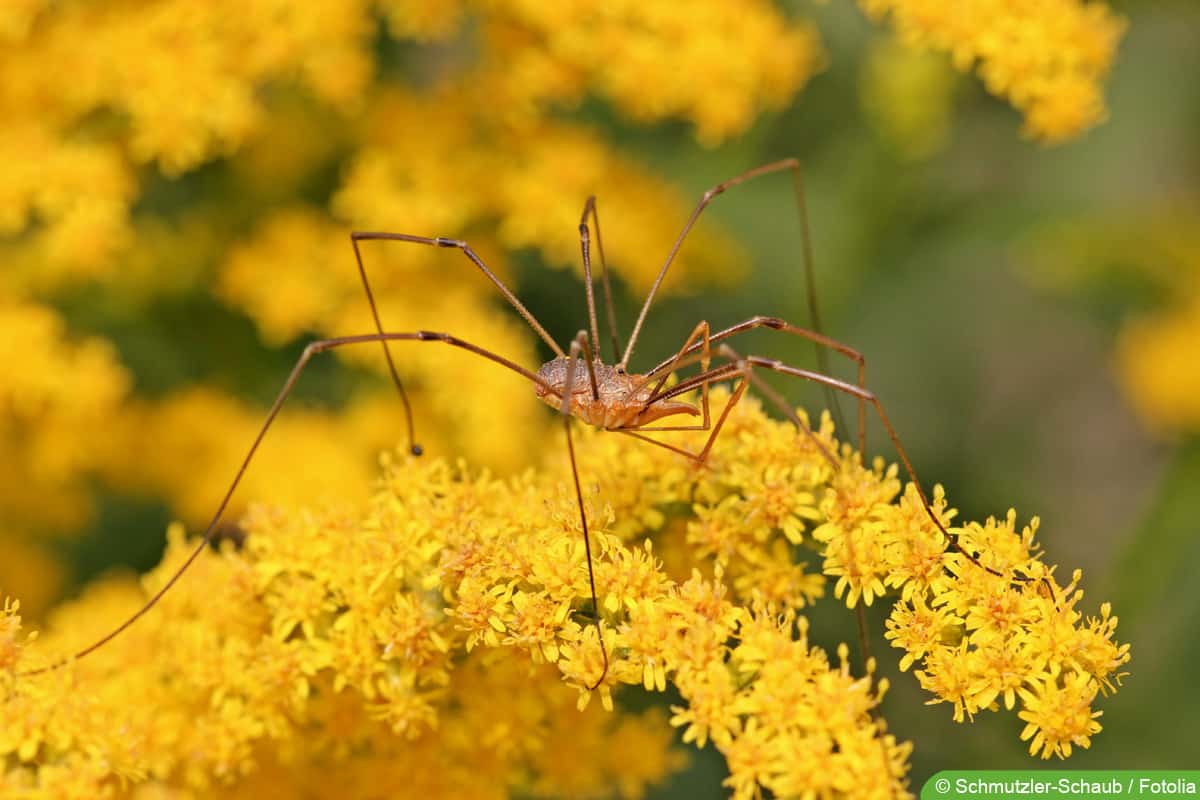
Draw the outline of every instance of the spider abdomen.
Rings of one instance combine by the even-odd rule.
[[[590,372],[587,363],[577,359],[568,388],[569,358],[559,357],[543,364],[536,375],[545,383],[535,383],[535,394],[550,406],[561,410],[563,396],[569,394],[569,414],[591,425],[608,430],[640,426],[661,418],[678,414],[699,415],[699,410],[691,404],[666,399],[651,401],[652,391],[658,380],[648,381],[644,375],[627,373],[615,366],[593,360]],[[595,374],[595,392],[592,385],[591,374]]]

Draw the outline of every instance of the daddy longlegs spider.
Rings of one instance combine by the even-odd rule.
[[[309,361],[317,354],[345,346],[374,342],[382,344],[390,375],[403,403],[410,451],[420,456],[411,406],[388,344],[403,341],[440,342],[481,356],[532,382],[536,396],[557,410],[562,420],[584,541],[594,622],[603,662],[602,674],[586,688],[594,690],[608,677],[609,657],[604,641],[593,566],[589,531],[572,433],[572,417],[604,430],[625,434],[666,449],[703,465],[729,414],[751,384],[837,467],[837,456],[821,443],[789,404],[755,372],[764,369],[823,385],[837,414],[835,391],[858,399],[857,439],[860,453],[865,453],[866,409],[869,404],[880,419],[925,510],[950,547],[987,572],[1022,584],[1032,580],[1028,576],[1000,574],[963,548],[934,512],[909,458],[880,401],[865,385],[865,358],[860,352],[820,332],[806,207],[799,161],[793,158],[765,164],[718,184],[705,192],[687,220],[653,282],[623,351],[619,340],[595,197],[588,197],[579,224],[589,329],[579,331],[565,351],[465,241],[387,232],[352,232],[350,241],[377,332],[315,340],[305,348],[287,378],[196,547],[159,590],[142,607],[109,633],[65,659],[20,674],[29,676],[47,672],[84,657],[108,643],[153,608],[213,541],[226,509],[254,455]],[[786,171],[792,172],[802,237],[802,252],[812,329],[802,328],[775,317],[756,316],[713,333],[707,320],[698,323],[678,350],[644,373],[630,373],[627,367],[656,294],[696,221],[716,196],[753,178]],[[390,332],[384,330],[361,254],[361,241],[395,241],[460,250],[498,290],[556,356],[533,372],[490,350],[440,331]],[[807,339],[816,346],[819,371],[803,369],[757,355],[739,355],[725,340],[760,327]],[[615,364],[606,364],[602,359],[591,260],[591,229],[595,232],[606,309]],[[710,435],[697,453],[646,434],[704,430]],[[852,384],[828,375],[827,351],[838,353],[857,363],[857,382]],[[723,381],[736,383],[714,423],[709,400],[709,386]],[[656,421],[683,415],[702,417],[698,424],[655,425]],[[682,369],[699,364],[700,372],[670,385],[668,380]],[[866,659],[865,619],[861,603],[857,606],[861,645]],[[698,389],[700,394],[699,406],[677,399]],[[713,355],[725,362],[712,366]]]

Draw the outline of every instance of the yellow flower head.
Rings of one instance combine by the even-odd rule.
[[[728,760],[735,797],[819,793],[833,786],[859,797],[903,795],[910,745],[895,742],[876,713],[887,683],[852,673],[844,645],[835,660],[807,641],[808,622],[794,610],[820,594],[798,577],[789,591],[747,581],[768,563],[783,571],[798,547],[810,548],[838,580],[870,575],[876,598],[899,588],[887,635],[937,702],[952,702],[956,720],[1018,701],[1038,752],[1065,756],[1099,730],[1091,700],[1117,684],[1129,647],[1111,642],[1117,623],[1108,610],[1080,625],[1078,579],[1061,588],[1037,559],[1032,526],[1017,533],[1014,515],[934,535],[914,511],[914,490],[900,496],[893,470],[879,463],[866,470],[848,448],[834,467],[808,437],[744,400],[729,417],[734,435],[719,437],[708,466],[694,467],[671,452],[588,429],[577,436],[599,606],[592,608],[578,509],[561,467],[501,480],[432,458],[385,457],[383,481],[362,511],[258,506],[244,518],[242,543],[204,556],[147,617],[94,656],[44,676],[9,678],[0,716],[11,779],[58,787],[65,768],[104,787],[112,774],[195,791],[230,782],[248,791],[287,764],[299,783],[319,764],[351,777],[378,771],[384,754],[405,763],[405,786],[447,782],[439,791],[463,793],[486,786],[561,794],[568,786],[621,784],[632,796],[680,763],[667,749],[669,727],[680,727],[684,742],[712,743]],[[55,633],[35,648],[7,646],[10,676],[41,663],[140,602],[127,586],[112,585],[59,615]],[[667,575],[652,543],[675,520],[711,528],[687,547],[692,571],[682,582]],[[682,699],[669,718],[613,712],[623,684],[660,692],[671,684]],[[187,555],[189,547],[176,527],[166,559],[143,583],[153,592]],[[647,748],[630,772],[604,755],[623,735],[639,735]],[[590,744],[566,765],[554,760],[564,729]],[[940,520],[953,517],[940,491],[933,496]],[[748,535],[721,509],[740,507]],[[827,416],[816,434],[836,446]],[[980,552],[978,560],[952,548],[951,539]],[[605,501],[619,498],[623,521]]]
[[[904,42],[949,54],[955,67],[965,72],[975,66],[989,92],[1005,98],[1025,115],[1024,134],[1050,144],[1074,138],[1107,117],[1099,86],[1111,67],[1126,22],[1103,3],[1092,0],[968,0],[946,4],[936,0],[860,0],[860,4],[875,18],[888,17]]]

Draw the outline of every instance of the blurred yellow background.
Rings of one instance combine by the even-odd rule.
[[[756,165],[794,155],[803,161],[825,331],[866,354],[868,385],[882,398],[926,485],[940,481],[966,518],[1039,514],[1049,562],[1085,569],[1089,611],[1110,599],[1135,650],[1129,687],[1105,707],[1104,731],[1070,767],[1194,767],[1200,698],[1189,656],[1200,655],[1200,595],[1190,577],[1200,566],[1200,166],[1200,97],[1186,80],[1200,71],[1200,10],[1183,3],[972,3],[970,12],[922,2],[691,4],[684,15],[672,4],[407,3],[400,0],[297,3],[280,0],[54,3],[26,0],[0,9],[0,256],[0,586],[36,624],[53,604],[108,570],[146,570],[161,558],[167,522],[179,518],[195,531],[207,522],[282,382],[309,339],[372,330],[348,235],[357,229],[466,239],[562,344],[587,323],[576,227],[587,195],[596,194],[623,341],[677,233],[704,189]],[[716,200],[688,240],[640,339],[634,369],[671,355],[701,318],[718,328],[760,313],[808,324],[792,184],[782,175],[757,179]],[[370,492],[380,452],[404,441],[404,419],[376,346],[313,362],[234,503],[356,504]],[[533,464],[562,468],[549,412],[515,376],[468,355],[425,344],[394,348],[414,397],[419,440],[428,451],[508,474]],[[363,252],[387,329],[453,332],[533,369],[550,354],[461,252],[399,243],[365,243]],[[913,786],[937,769],[1028,766],[1011,718],[982,718],[965,736],[890,659],[878,617],[876,653],[894,685],[883,710],[897,736],[915,741]],[[660,796],[719,796],[720,759],[701,757]],[[765,332],[744,339],[739,348],[811,368],[811,349]],[[854,637],[852,619],[838,608],[815,617],[812,638],[828,648]],[[819,411],[825,395],[808,387],[773,381],[794,402]],[[877,425],[868,450],[895,458]]]

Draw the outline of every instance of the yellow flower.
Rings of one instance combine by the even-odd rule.
[[[710,742],[727,758],[735,796],[835,791],[856,796],[902,796],[910,746],[895,741],[875,714],[887,682],[851,672],[845,645],[835,661],[808,641],[808,623],[794,608],[816,598],[802,589],[736,589],[753,568],[786,570],[791,503],[760,505],[779,476],[806,477],[792,488],[802,507],[824,494],[815,528],[833,529],[824,512],[860,528],[899,521],[876,554],[879,575],[891,576],[887,553],[913,553],[906,540],[927,534],[890,470],[880,463],[868,471],[848,449],[835,472],[804,434],[771,419],[747,399],[729,417],[738,435],[720,438],[708,467],[672,472],[676,454],[589,429],[577,431],[584,483],[596,474],[635,510],[621,537],[601,495],[587,494],[599,604],[592,606],[578,511],[562,465],[501,480],[432,458],[389,457],[375,495],[363,509],[255,507],[242,522],[240,545],[205,554],[152,612],[94,656],[42,676],[17,676],[128,614],[145,595],[122,583],[99,587],[57,617],[56,630],[33,647],[16,642],[15,606],[8,606],[0,724],[0,754],[11,757],[4,780],[36,780],[49,787],[66,768],[97,783],[114,774],[182,791],[231,784],[248,793],[272,779],[301,782],[316,764],[367,780],[386,753],[404,765],[406,785],[423,785],[440,773],[459,796],[485,786],[550,793],[613,783],[622,763],[605,756],[620,735],[635,735],[648,749],[620,784],[630,797],[680,763],[667,749],[672,726],[700,747]],[[1016,584],[950,552],[937,578],[920,571],[894,608],[887,635],[937,702],[951,702],[958,720],[1019,702],[1042,754],[1064,755],[1100,729],[1089,706],[1099,689],[1114,689],[1130,651],[1112,641],[1117,622],[1108,609],[1081,625],[1079,575],[1051,596],[1036,583]],[[728,503],[721,491],[761,509],[781,508],[727,560],[704,574],[708,543],[690,547],[691,576],[680,583],[666,575],[651,543],[675,516],[685,522]],[[1013,516],[961,527],[963,542],[994,546],[999,563],[1040,575],[1031,525],[1019,533]],[[630,716],[615,703],[623,684],[679,693],[670,718]],[[163,564],[144,580],[144,592],[154,592],[188,555],[190,546],[176,526]],[[826,559],[825,574],[842,570],[829,556],[836,536],[801,536]],[[940,519],[953,517],[940,492],[935,495]],[[794,453],[762,443],[796,441]],[[286,763],[294,777],[277,778]]]
[[[883,582],[888,570],[887,554],[889,537],[895,535],[875,518],[877,511],[891,502],[900,489],[894,464],[885,472],[882,460],[878,460],[869,471],[858,463],[858,457],[847,454],[842,455],[846,462],[841,472],[834,477],[821,504],[821,511],[827,520],[813,530],[813,538],[825,545],[824,573],[838,577],[833,594],[840,599],[844,594],[847,607],[855,607],[860,597],[866,605],[871,605],[875,597],[884,595],[886,591]]]
[[[899,664],[901,671],[907,671],[916,660],[924,658],[932,650],[961,642],[962,620],[950,613],[945,607],[931,608],[926,605],[923,595],[917,595],[910,606],[897,604],[887,622],[887,631],[884,636],[895,646],[908,651]]]
[[[6,680],[12,676],[20,660],[21,649],[24,643],[19,636],[21,628],[21,618],[18,614],[20,607],[20,601],[5,596],[3,608],[3,616],[0,616],[0,679]]]
[[[1029,753],[1047,759],[1053,754],[1063,758],[1071,755],[1073,745],[1085,748],[1090,747],[1090,737],[1099,731],[1101,727],[1097,720],[1103,712],[1090,710],[1099,686],[1084,673],[1065,675],[1061,683],[1052,680],[1038,683],[1031,689],[1022,689],[1020,693],[1026,709],[1018,715],[1027,723],[1021,734],[1021,740],[1030,740]]]
[[[1196,368],[1195,344],[1200,333],[1200,287],[1172,308],[1131,322],[1122,331],[1118,340],[1116,355],[1120,375],[1136,411],[1154,429],[1162,431],[1182,431],[1200,429],[1200,369]]]
[[[949,53],[955,68],[966,72],[975,65],[989,92],[1004,97],[1025,115],[1024,133],[1050,144],[1076,137],[1105,118],[1106,112],[1099,88],[1111,65],[1126,22],[1101,2],[1085,0],[1049,0],[1032,4],[1023,0],[968,0],[950,5],[933,0],[860,0],[860,4],[874,18],[888,17],[903,41],[916,46]]]

